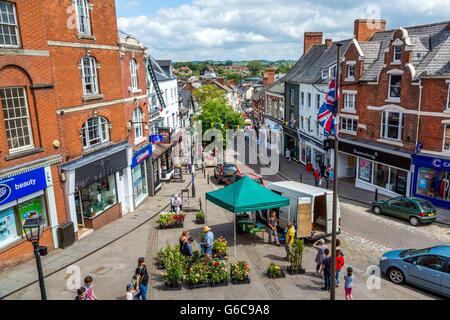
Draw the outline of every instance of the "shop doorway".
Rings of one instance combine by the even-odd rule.
[[[286,141],[285,146],[286,144],[286,149],[289,149],[291,153],[291,157],[293,160],[298,162],[299,160],[298,140],[290,136],[286,135]],[[286,150],[284,150],[283,153],[284,156]]]

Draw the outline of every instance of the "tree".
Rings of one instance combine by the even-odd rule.
[[[194,97],[198,103],[202,106],[208,101],[211,100],[221,100],[225,101],[225,92],[214,85],[205,85],[197,89],[193,90],[193,93]]]
[[[280,65],[279,66],[277,70],[278,73],[286,74],[290,71],[293,66],[292,64],[284,63]]]
[[[261,73],[264,67],[262,63],[260,61],[254,60],[255,61],[250,61],[247,65],[247,67],[253,76],[260,76]]]

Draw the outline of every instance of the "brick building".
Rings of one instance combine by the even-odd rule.
[[[378,189],[381,193],[392,196],[401,195],[415,195],[423,197],[438,205],[449,206],[446,201],[449,197],[449,174],[442,163],[449,163],[450,148],[447,137],[447,123],[450,123],[448,111],[450,72],[450,30],[448,22],[390,30],[385,32],[386,20],[377,21],[357,20],[355,24],[355,37],[343,58],[341,84],[342,101],[340,103],[340,131],[341,135],[339,175],[355,177],[356,187],[372,190]]]

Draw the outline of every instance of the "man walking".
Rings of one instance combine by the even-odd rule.
[[[313,175],[314,177],[315,182],[315,186],[318,187],[320,186],[321,175],[318,169],[316,168],[314,171]]]
[[[204,255],[210,256],[212,255],[212,251],[214,240],[214,235],[212,232],[210,227],[208,226],[204,226],[202,230],[204,234],[203,243],[202,241],[201,248]]]
[[[136,299],[147,300],[147,290],[149,277],[147,269],[145,262],[145,258],[142,257],[138,259],[138,267],[136,268],[135,275],[137,278],[137,287],[139,290],[138,294],[136,295]]]
[[[325,258],[323,259],[322,266],[323,275],[324,283],[324,287],[320,288],[323,290],[330,290],[331,286],[331,260],[329,248],[324,250]]]
[[[293,227],[292,223],[288,223],[287,228],[285,244],[286,256],[284,259],[285,260],[289,260],[291,252],[291,249],[295,239],[295,231]]]

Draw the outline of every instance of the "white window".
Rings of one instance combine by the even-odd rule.
[[[132,90],[138,90],[138,73],[137,64],[135,59],[131,59],[130,64],[131,82],[131,86]]]
[[[34,147],[33,146],[32,131],[30,121],[26,92],[25,87],[16,87],[12,88],[4,88],[0,89],[0,97],[2,108],[5,127],[8,144],[10,152],[15,152]]]
[[[330,78],[334,78],[336,76],[337,66],[335,65],[329,68],[329,76]]]
[[[92,95],[99,94],[98,83],[97,69],[97,65],[96,60],[92,57],[83,57],[81,65],[82,65],[82,71],[83,91],[84,95]]]
[[[134,108],[133,115],[134,129],[135,139],[137,139],[143,137],[143,122],[142,111],[140,108],[136,108],[135,110]]]
[[[316,108],[319,109],[320,109],[321,105],[321,96],[320,94],[316,94]]]
[[[76,4],[78,27],[79,32],[86,35],[91,35],[91,26],[90,22],[89,5],[89,1],[87,0],[76,0]]]
[[[448,90],[447,103],[447,109],[450,109],[450,82],[449,84]]]
[[[14,3],[4,1],[0,1],[0,47],[19,47],[19,36],[17,19],[16,12],[16,8]]]
[[[329,75],[329,71],[327,69],[323,69],[322,72],[322,80],[323,80],[327,79]]]
[[[295,100],[295,91],[294,89],[290,89],[290,105],[293,106],[294,106]]]
[[[351,118],[341,117],[340,120],[341,126],[341,130],[352,132],[357,132],[358,122],[356,119]]]
[[[400,75],[396,75],[392,74],[390,75],[389,84],[389,98],[391,98],[400,99],[401,95],[401,84],[402,76]]]
[[[348,65],[347,69],[348,71],[347,77],[350,79],[354,79],[355,70],[355,66],[353,65]]]
[[[393,61],[395,63],[399,63],[401,62],[402,52],[402,46],[394,46]]]
[[[344,109],[351,110],[355,110],[356,106],[356,95],[354,94],[345,94],[344,97]]]
[[[311,107],[312,105],[312,94],[310,93],[308,93],[307,96],[308,107]]]
[[[305,106],[305,96],[304,92],[301,92],[300,96],[301,94],[301,106]]]
[[[402,139],[403,121],[403,117],[402,113],[394,111],[383,111],[382,116],[382,125],[381,132],[382,138],[399,141]]]
[[[104,143],[109,141],[109,127],[108,122],[105,118],[101,117],[94,117],[90,119],[83,125],[82,132],[83,145],[85,149]]]

